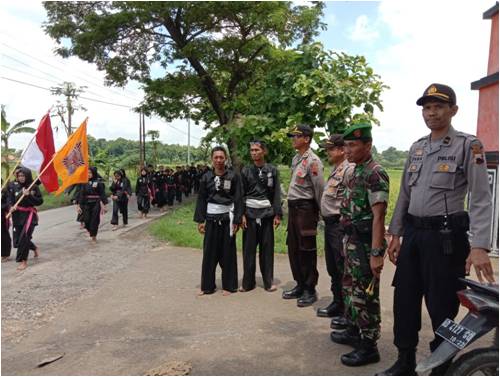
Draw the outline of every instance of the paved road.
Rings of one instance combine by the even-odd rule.
[[[320,281],[318,286],[321,299],[314,307],[297,308],[294,301],[281,300],[281,291],[293,286],[287,255],[276,255],[275,272],[280,290],[270,294],[260,287],[253,291],[223,297],[220,291],[210,296],[198,297],[201,257],[200,250],[174,247],[159,243],[150,237],[138,219],[132,220],[130,230],[109,231],[109,225],[104,225],[95,248],[89,248],[87,239],[77,228],[72,210],[65,208],[42,213],[35,240],[43,249],[41,260],[21,274],[16,274],[12,263],[2,265],[2,374],[17,375],[141,375],[150,369],[171,361],[183,361],[192,365],[192,375],[370,375],[392,364],[396,352],[392,344],[392,289],[389,285],[394,269],[388,264],[381,281],[383,326],[380,347],[382,358],[381,363],[354,369],[343,366],[339,359],[341,354],[351,351],[349,347],[334,344],[329,341],[329,320],[315,317],[315,309],[329,302],[329,283],[323,258],[319,258]],[[431,340],[430,323],[425,319],[421,336],[420,358],[427,353],[427,343]],[[39,315],[25,315],[16,320],[8,317],[27,307],[36,311],[29,299],[36,301],[41,296]],[[63,358],[42,368],[35,367],[42,358],[63,354]],[[20,329],[11,330],[17,324]]]

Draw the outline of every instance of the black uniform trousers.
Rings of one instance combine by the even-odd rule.
[[[9,257],[11,254],[12,245],[12,241],[9,230],[8,222],[5,216],[6,216],[7,212],[2,211],[1,228],[1,257]]]
[[[169,206],[173,206],[174,204],[175,195],[176,191],[175,186],[169,186],[167,190],[167,205]]]
[[[317,268],[317,248],[316,243],[317,225],[319,213],[316,204],[313,200],[289,200],[288,204],[289,212],[287,232],[287,240],[289,260],[293,277],[299,287],[304,290],[314,292],[318,281],[319,274]]]
[[[16,262],[20,262],[27,261],[29,254],[29,250],[35,250],[36,248],[35,244],[31,241],[34,230],[36,225],[33,223],[31,223],[28,229],[24,232],[24,222],[19,224],[13,224],[13,237],[14,245],[17,249]]]
[[[340,215],[326,217],[324,218],[325,226],[324,232],[325,240],[325,258],[327,271],[331,278],[331,290],[334,302],[337,302],[343,306],[342,281],[344,273],[344,262],[343,243],[344,231],[343,227],[340,223]]]
[[[137,201],[138,211],[139,211],[146,214],[149,212],[150,208],[150,199],[148,194],[144,195],[137,195]]]
[[[126,199],[114,200],[113,201],[113,209],[111,223],[113,225],[118,225],[119,221],[119,213],[121,213],[123,218],[123,224],[126,225],[128,224],[128,198],[124,198]]]
[[[260,226],[256,219],[247,217],[247,227],[243,232],[243,267],[244,271],[242,283],[242,288],[246,290],[254,289],[256,284],[255,278],[256,270],[256,257],[257,245],[259,248],[259,264],[265,289],[270,289],[273,283],[274,251],[274,234],[273,223],[274,217],[268,217],[260,219]]]
[[[216,289],[216,268],[218,263],[222,271],[222,288],[227,291],[235,292],[238,286],[237,269],[236,242],[236,235],[230,236],[230,223],[229,219],[220,220],[206,219],[205,233],[203,247],[203,254],[201,280],[201,291],[209,293]]]
[[[161,186],[155,194],[156,204],[158,208],[162,208],[165,204],[165,198],[166,194],[164,189]]]
[[[85,228],[89,233],[90,237],[95,237],[97,234],[100,222],[100,218],[101,206],[100,201],[94,201],[92,202],[88,202],[83,205],[83,217]]]
[[[394,344],[399,348],[416,348],[418,341],[418,333],[421,327],[422,298],[424,298],[432,323],[434,332],[446,318],[454,319],[458,312],[459,302],[456,292],[466,287],[457,279],[465,276],[465,262],[470,250],[470,246],[466,232],[468,227],[453,227],[452,237],[453,255],[443,255],[442,238],[438,227],[430,228],[420,228],[410,224],[406,224],[401,249],[397,261],[397,265],[393,283],[395,288],[394,297]],[[443,341],[437,334],[430,344],[431,353]]]
[[[176,188],[175,194],[177,202],[180,203],[182,203],[182,192],[181,188]]]

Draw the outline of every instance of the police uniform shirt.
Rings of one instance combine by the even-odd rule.
[[[208,203],[212,203],[229,206],[234,203],[234,217],[233,224],[241,224],[242,208],[242,192],[240,176],[231,170],[227,169],[222,176],[216,176],[213,170],[207,171],[202,177],[200,181],[200,185],[194,217],[194,221],[198,223],[203,223],[207,218],[207,207]],[[219,215],[213,215],[215,218]]]
[[[281,192],[278,171],[274,165],[266,163],[261,167],[257,167],[256,165],[246,166],[242,169],[241,174],[243,190],[243,202],[245,209],[245,213],[251,218],[261,218],[273,216],[282,216],[281,203]],[[261,209],[246,207],[245,204],[246,199],[269,200],[271,204],[271,208],[265,208]]]
[[[447,135],[439,141],[431,141],[430,135],[420,139],[412,145],[403,173],[399,195],[389,229],[389,233],[396,235],[403,235],[403,221],[406,213],[419,217],[438,216],[445,216],[445,207],[444,194],[446,194],[448,214],[463,212],[465,197],[468,191],[470,195],[470,239],[471,247],[489,249],[490,239],[492,208],[491,194],[489,189],[486,162],[481,143],[475,136],[460,132],[451,127]]]
[[[337,166],[334,166],[325,186],[321,200],[321,213],[323,217],[327,217],[331,216],[340,215],[340,211],[346,188],[346,181],[349,174],[352,174],[355,164],[348,162],[346,158],[344,161]]]
[[[324,186],[323,169],[322,163],[318,156],[309,148],[303,155],[296,154],[292,161],[292,175],[288,192],[288,200],[308,199],[310,200],[314,199],[319,208],[321,204],[321,198]]]

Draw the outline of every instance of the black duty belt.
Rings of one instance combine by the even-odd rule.
[[[445,220],[445,216],[441,216],[419,217],[407,214],[406,218],[406,222],[419,229],[441,229],[444,225]],[[468,229],[469,225],[469,217],[467,212],[461,212],[449,215],[448,216],[448,227],[455,228]]]
[[[340,220],[341,215],[333,215],[329,216],[323,217],[324,222],[328,224],[335,224],[339,222]]]
[[[351,235],[355,234],[360,235],[371,235],[373,223],[373,220],[364,220],[360,221],[347,224],[344,224],[344,230],[347,235]]]
[[[294,200],[288,200],[288,207],[291,208],[314,208],[316,207],[316,203],[314,199],[298,199]]]

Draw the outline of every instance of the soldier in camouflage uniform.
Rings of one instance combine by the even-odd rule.
[[[370,124],[357,124],[350,127],[344,134],[347,159],[356,164],[352,175],[348,176],[346,193],[341,207],[342,221],[346,234],[345,244],[345,267],[343,283],[345,306],[348,328],[342,332],[331,332],[332,342],[354,346],[355,350],[341,357],[341,363],[350,366],[359,366],[380,361],[376,342],[380,334],[379,278],[383,265],[386,243],[384,237],[385,230],[384,222],[389,193],[389,177],[381,166],[372,159],[371,153],[372,141]]]

